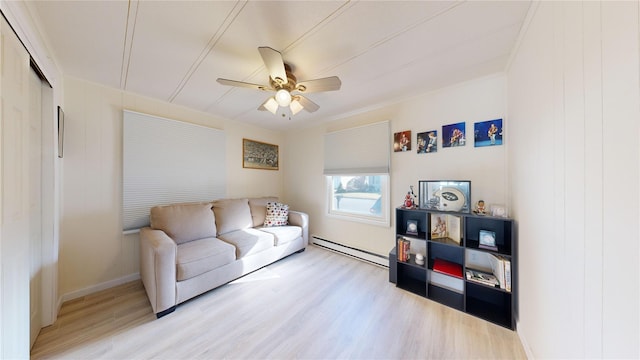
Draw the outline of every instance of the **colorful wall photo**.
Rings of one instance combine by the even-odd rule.
[[[411,150],[411,131],[401,131],[403,132],[398,132],[394,134],[394,145],[393,143],[394,152],[405,152]]]
[[[465,127],[465,122],[461,122],[456,124],[444,125],[442,128],[443,133],[442,136],[443,142],[442,146],[445,148],[450,147],[464,146],[466,144]]]
[[[497,119],[481,122],[476,122],[474,125],[474,146],[477,147],[491,146],[502,145],[503,140],[502,119]]]
[[[437,152],[437,130],[432,130],[424,132],[417,134],[417,153],[421,154],[422,153],[432,153]]]

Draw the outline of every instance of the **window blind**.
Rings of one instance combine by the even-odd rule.
[[[324,155],[324,175],[361,174],[388,174],[389,170],[391,142],[390,138],[389,121],[376,123],[325,134]]]
[[[138,229],[149,225],[149,216],[150,208],[157,205],[186,202],[209,201],[226,197],[226,142],[224,132],[220,130],[125,110],[123,114],[123,227],[125,231]]]

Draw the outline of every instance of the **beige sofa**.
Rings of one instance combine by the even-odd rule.
[[[154,312],[159,318],[175,310],[177,305],[193,297],[215,288],[274,262],[293,253],[303,251],[308,243],[308,215],[294,211],[288,211],[288,226],[263,227],[267,213],[267,202],[276,202],[277,198],[254,198],[250,199],[226,199],[205,203],[178,204],[151,208],[150,226],[140,230],[141,277]]]

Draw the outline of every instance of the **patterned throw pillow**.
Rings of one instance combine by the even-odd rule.
[[[268,202],[266,206],[267,210],[264,225],[266,227],[283,226],[288,224],[288,216],[289,206],[278,202]]]

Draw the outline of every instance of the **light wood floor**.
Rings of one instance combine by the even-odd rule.
[[[388,270],[310,245],[306,252],[291,256],[245,277],[180,305],[175,312],[160,319],[153,315],[141,282],[133,282],[65,303],[55,324],[42,330],[32,350],[32,358],[94,359],[98,358],[119,359],[216,359],[220,358],[323,359],[346,358],[388,359],[449,358],[517,359],[526,357],[516,333],[399,289],[388,281]]]

